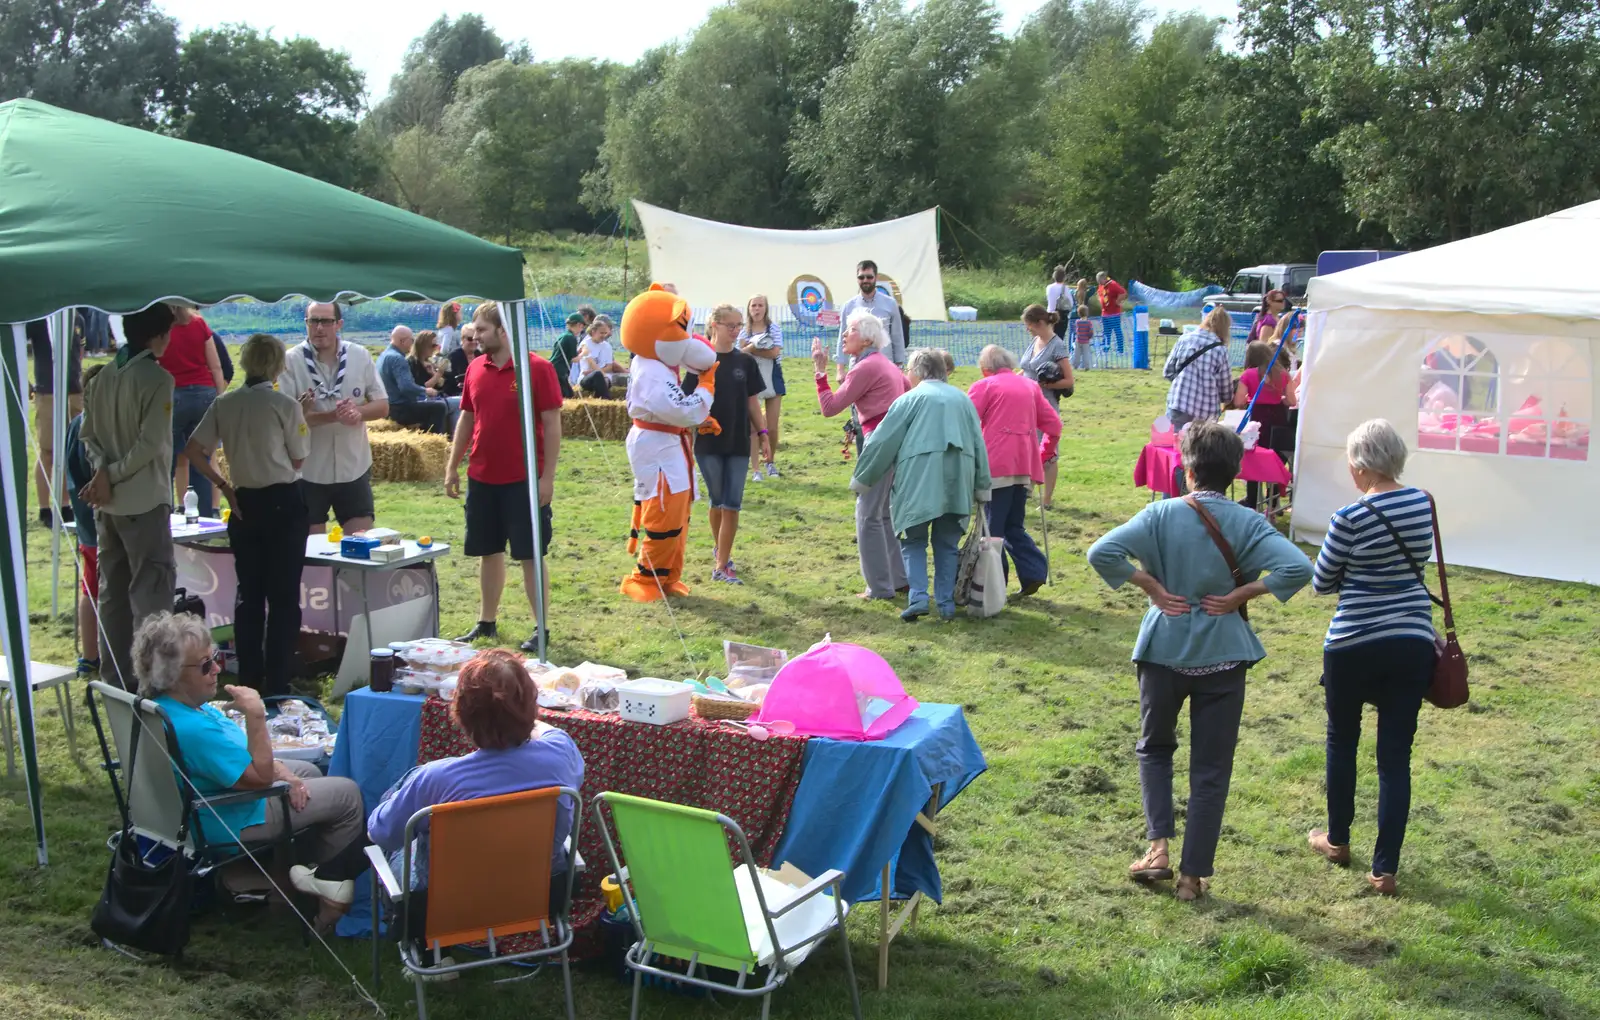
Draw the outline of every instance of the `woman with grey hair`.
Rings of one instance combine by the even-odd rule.
[[[1172,878],[1167,842],[1175,835],[1172,778],[1178,716],[1187,699],[1190,718],[1190,793],[1176,898],[1191,902],[1206,893],[1222,825],[1245,694],[1245,672],[1267,654],[1246,620],[1246,603],[1268,593],[1285,602],[1311,578],[1311,566],[1304,555],[1262,517],[1224,495],[1237,474],[1243,454],[1242,440],[1231,430],[1215,422],[1195,422],[1180,437],[1182,459],[1192,497],[1154,502],[1094,543],[1087,555],[1091,565],[1113,589],[1131,581],[1150,599],[1132,655],[1139,681],[1141,735],[1136,747],[1149,845],[1147,853],[1129,867],[1130,877],[1139,882]]]
[[[866,308],[850,314],[843,339],[843,349],[855,362],[836,392],[830,389],[827,371],[827,356],[820,340],[814,340],[812,351],[817,392],[821,413],[828,418],[853,408],[863,435],[870,438],[894,402],[907,390],[907,380],[886,354],[891,340],[881,322]],[[860,568],[867,588],[857,596],[864,599],[892,599],[908,585],[892,522],[889,503],[894,471],[889,470],[871,486],[857,490],[855,521]]]
[[[1377,708],[1378,827],[1368,884],[1384,895],[1396,895],[1396,874],[1410,807],[1410,756],[1421,704],[1432,675],[1436,657],[1431,598],[1420,571],[1434,544],[1432,497],[1427,492],[1398,483],[1409,451],[1391,423],[1375,418],[1359,425],[1347,438],[1347,456],[1352,482],[1364,497],[1334,512],[1315,565],[1313,589],[1318,594],[1338,594],[1338,604],[1325,638],[1322,684],[1325,690],[1327,830],[1312,829],[1307,840],[1313,850],[1336,864],[1348,865],[1356,783],[1356,759],[1364,704]]]
[[[934,561],[933,600],[943,621],[955,615],[954,591],[960,544],[973,503],[989,501],[991,484],[988,456],[976,410],[963,392],[947,382],[946,351],[923,348],[910,353],[906,373],[914,387],[892,404],[860,455],[851,485],[858,493],[868,491],[892,473],[890,504],[891,525],[900,538],[901,557],[910,591],[902,619],[910,623],[929,612],[928,547],[931,538]]]
[[[211,807],[201,812],[196,823],[209,841],[268,841],[288,827],[297,836],[305,832],[314,866],[293,865],[290,870],[291,883],[302,892],[320,898],[319,929],[329,928],[348,908],[354,896],[354,879],[366,868],[363,804],[359,788],[348,778],[325,778],[311,762],[274,759],[261,695],[251,687],[230,685],[226,690],[244,721],[242,729],[211,702],[216,697],[221,663],[205,621],[192,615],[162,612],[145,619],[134,638],[133,658],[140,694],[160,706],[172,726],[188,781],[201,796],[209,798],[236,791],[259,790],[280,782],[288,783],[289,818],[277,799]]]
[[[1004,538],[1005,553],[1016,563],[1022,596],[1031,595],[1044,585],[1048,572],[1047,561],[1025,529],[1030,488],[1046,479],[1044,464],[1054,456],[1061,432],[1061,420],[1038,385],[1016,372],[1017,357],[999,345],[989,345],[981,351],[977,362],[983,377],[969,386],[967,394],[977,412],[985,442],[992,479],[992,497],[987,506],[989,533]]]

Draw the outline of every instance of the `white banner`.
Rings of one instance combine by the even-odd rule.
[[[879,287],[893,296],[914,320],[946,320],[938,253],[936,208],[877,224],[827,230],[781,230],[745,227],[692,217],[634,201],[634,206],[646,234],[653,282],[673,282],[680,293],[695,309],[727,302],[742,308],[753,294],[767,294],[774,313],[787,306],[796,319],[813,326],[817,312],[839,308],[857,292],[856,264],[864,259],[877,263]]]

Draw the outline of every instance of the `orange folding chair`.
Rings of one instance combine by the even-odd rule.
[[[567,787],[548,788],[437,805],[420,810],[407,821],[401,875],[397,878],[382,848],[369,846],[366,852],[373,869],[373,984],[380,986],[378,925],[389,905],[403,965],[415,982],[418,1018],[425,1020],[424,980],[483,967],[558,956],[562,971],[568,1020],[575,1020],[568,951],[574,939],[566,906],[554,911],[550,902],[551,860],[561,799],[570,802],[572,825],[564,901],[570,905],[573,882],[581,861],[576,852],[582,822],[578,790]],[[412,871],[417,832],[425,821],[428,827],[427,900],[421,932],[413,915]],[[443,947],[487,942],[487,956],[461,963],[443,962]],[[544,945],[516,953],[500,953],[498,943],[506,937],[537,932]]]

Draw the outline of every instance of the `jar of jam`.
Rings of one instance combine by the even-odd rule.
[[[392,690],[395,673],[395,653],[386,647],[370,649],[370,689],[374,692],[387,692]]]

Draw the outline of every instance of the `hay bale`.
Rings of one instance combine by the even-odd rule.
[[[625,402],[618,400],[599,400],[591,398],[565,400],[562,410],[562,429],[563,439],[594,439],[622,441],[626,438],[632,423]]]
[[[441,482],[451,445],[450,437],[426,433],[400,426],[386,418],[368,422],[369,439],[373,458],[372,481]],[[224,448],[219,448],[215,455],[218,470],[227,476],[227,465]]]
[[[442,480],[450,449],[450,441],[446,436],[404,430],[378,432],[370,436],[373,463],[372,476],[373,481],[438,482]]]

